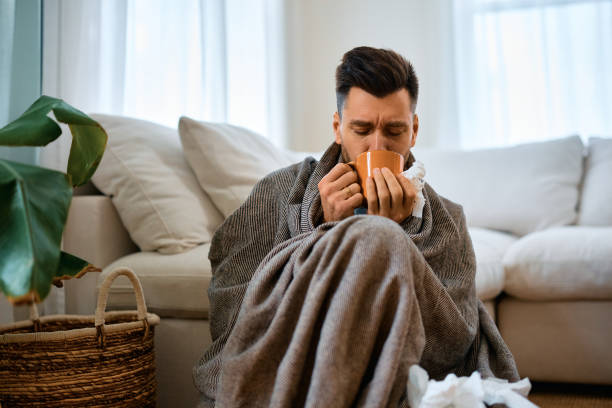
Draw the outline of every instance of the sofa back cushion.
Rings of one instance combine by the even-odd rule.
[[[184,157],[177,131],[154,123],[120,116],[94,114],[90,115],[105,128],[108,134],[108,142],[104,156],[92,180],[95,186],[110,197],[132,239],[143,251],[156,251],[167,254],[179,253],[202,243],[210,242],[213,232],[223,220],[223,216],[202,189]]]
[[[583,144],[578,136],[549,141],[526,144],[511,147],[468,151],[450,151],[415,149],[415,157],[424,163],[427,173],[425,178],[439,194],[463,205],[469,225],[509,232],[519,236],[550,227],[571,224],[575,221],[577,216],[578,190],[582,172]]]
[[[586,159],[585,168],[579,215],[579,225],[605,226],[612,226],[612,138],[605,139],[601,138],[593,137],[589,139],[588,148],[588,154]]]
[[[179,132],[185,155],[189,163],[197,176],[201,186],[209,195],[215,204],[226,217],[233,213],[247,198],[255,184],[266,175],[273,171],[300,161],[309,154],[289,151],[277,147],[262,136],[247,129],[227,124],[204,122],[197,121],[183,116],[179,122]]]

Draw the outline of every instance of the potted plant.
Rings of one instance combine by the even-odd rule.
[[[79,276],[94,268],[86,261],[61,251],[61,240],[74,187],[87,183],[97,168],[106,146],[107,134],[97,122],[59,99],[42,96],[17,119],[0,130],[0,146],[45,146],[62,134],[59,125],[47,115],[52,110],[57,121],[68,124],[73,138],[66,173],[0,159],[0,289],[13,304],[30,303],[30,319],[0,326],[0,406],[76,406],[102,405],[111,407],[138,406],[155,406],[157,389],[154,350],[154,328],[160,321],[158,316],[147,312],[142,288],[135,273],[127,268],[114,269],[101,285],[96,308],[92,316],[56,315],[39,317],[35,305],[49,294],[51,284],[61,285],[61,280]],[[113,280],[120,275],[127,276],[135,288],[137,311],[105,311],[108,293]]]
[[[0,146],[44,146],[58,138],[62,132],[58,124],[47,115],[52,110],[56,120],[69,126],[73,138],[66,173],[35,166],[0,159],[0,289],[13,304],[40,302],[49,294],[51,283],[61,287],[61,280],[79,276],[94,268],[85,260],[61,251],[61,242],[74,187],[87,183],[95,171],[105,150],[107,135],[102,126],[82,112],[59,99],[42,95],[19,118],[0,129]]]

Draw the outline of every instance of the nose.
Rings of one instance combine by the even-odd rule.
[[[372,139],[370,143],[370,147],[369,149],[370,151],[379,150],[387,150],[384,135],[383,135],[381,130],[380,129],[376,129],[371,135]]]

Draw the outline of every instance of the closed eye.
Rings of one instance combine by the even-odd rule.
[[[386,133],[391,136],[399,136],[404,133],[407,129],[407,127],[405,126],[391,126],[386,129]]]

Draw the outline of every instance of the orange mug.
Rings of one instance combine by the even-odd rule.
[[[366,181],[368,177],[373,177],[373,170],[377,168],[381,169],[387,167],[395,176],[404,170],[404,157],[400,154],[392,151],[382,150],[377,150],[375,151],[369,151],[361,153],[354,161],[347,163],[356,170],[362,190],[362,194],[367,198],[366,185]]]

